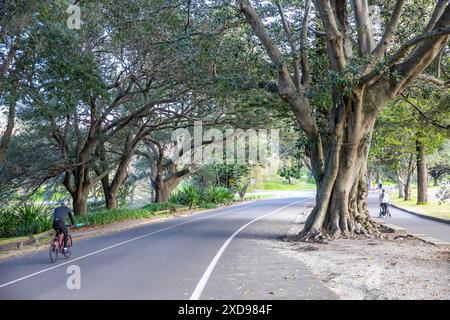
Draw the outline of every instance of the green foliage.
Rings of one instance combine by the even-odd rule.
[[[262,189],[265,190],[313,190],[317,187],[313,181],[305,181],[293,179],[291,183],[289,183],[285,180],[272,180],[263,182]]]
[[[13,209],[11,208],[7,208],[3,209],[0,209],[0,237],[12,236],[16,235],[16,231],[18,223],[17,218]]]
[[[138,209],[125,208],[109,210],[104,210],[97,212],[92,213],[82,216],[76,216],[75,219],[77,223],[82,223],[87,226],[106,225],[117,222],[133,219],[150,218],[154,217],[156,211],[165,210],[174,210],[178,205],[171,203],[163,203],[159,204],[153,203]]]
[[[199,206],[204,207],[211,207],[211,204],[215,205],[222,204],[228,204],[234,200],[234,194],[229,189],[222,187],[215,187],[215,186],[207,188],[196,185],[187,185],[182,188],[176,192],[171,194],[169,198],[169,203],[178,203],[189,206],[190,208]]]
[[[51,208],[44,205],[28,205],[24,204],[19,207],[0,209],[0,237],[23,236],[39,233],[50,229],[52,223]]]
[[[6,208],[0,209],[0,237],[4,237],[25,236],[46,231],[52,229],[52,208],[44,205],[21,205],[23,206],[12,208]],[[129,209],[129,208],[109,210],[105,210],[88,214],[84,216],[78,216],[74,217],[76,223],[81,223],[87,226],[105,225],[126,220],[144,218],[153,218],[156,211],[165,210],[173,210],[179,205],[172,203],[153,203],[138,209]]]
[[[438,190],[437,196],[439,200],[439,204],[441,205],[445,203],[450,203],[450,186],[442,186],[439,191]]]

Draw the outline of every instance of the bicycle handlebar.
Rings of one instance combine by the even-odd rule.
[[[65,226],[69,228],[76,228],[83,227],[84,225],[84,223],[78,223],[80,224],[70,225],[66,224]]]

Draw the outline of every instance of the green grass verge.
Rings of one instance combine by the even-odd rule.
[[[245,194],[243,200],[251,200],[266,199],[270,198],[274,195],[268,194],[255,195],[249,194]],[[235,200],[240,200],[239,196],[237,195],[235,195]]]
[[[264,181],[262,184],[262,190],[296,190],[312,190],[316,189],[316,184],[312,183],[306,181],[300,180],[295,181],[294,179],[290,185],[287,180],[280,180],[276,179],[278,180],[274,180]]]
[[[412,199],[408,201],[405,201],[394,196],[391,196],[391,202],[396,205],[407,210],[413,211],[422,214],[427,215],[438,218],[450,220],[450,204],[448,203],[443,204],[439,204],[437,199],[429,199],[428,204],[422,205],[417,205],[417,197],[413,194],[417,194],[416,190],[413,190],[412,195],[413,193]]]

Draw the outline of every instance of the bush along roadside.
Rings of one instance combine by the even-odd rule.
[[[187,185],[182,188],[176,192],[172,193],[169,199],[169,203],[177,203],[183,205],[189,206],[189,208],[199,207],[208,208],[213,208],[223,204],[227,205],[231,203],[234,199],[234,193],[228,189],[223,187],[214,187],[206,188],[198,186],[192,185]]]
[[[25,204],[20,206],[12,208],[6,208],[0,209],[0,238],[6,237],[26,236],[46,231],[52,228],[52,210],[50,207],[43,205],[29,205]]]
[[[105,210],[83,216],[79,216],[75,217],[76,223],[81,223],[87,226],[105,225],[117,222],[134,219],[146,218],[150,218],[154,216],[156,211],[169,210],[174,211],[180,206],[176,204],[168,203],[153,203],[155,204],[150,204],[138,209],[134,209],[126,208],[121,209]]]
[[[227,205],[233,202],[235,196],[233,191],[223,187],[218,187],[204,188],[196,186],[186,186],[170,196],[168,203],[152,203],[138,209],[122,208],[110,210],[104,210],[93,212],[83,216],[75,216],[75,224],[82,224],[87,227],[92,227],[102,225],[106,225],[127,220],[146,218],[147,219],[154,217],[157,211],[169,210],[173,212],[182,207],[211,209],[216,208],[220,205]],[[5,208],[0,208],[0,238],[5,238],[29,236],[50,230],[52,229],[52,215],[54,207],[42,205],[25,204],[17,207]]]
[[[42,205],[22,205],[22,206],[11,208],[0,208],[0,238],[5,238],[27,236],[47,231],[52,229],[52,217],[53,207]],[[81,223],[87,226],[92,226],[103,225],[126,220],[144,218],[150,218],[154,216],[155,212],[165,210],[175,211],[180,205],[172,203],[159,204],[153,203],[138,209],[131,209],[127,208],[110,210],[105,210],[91,213],[84,216],[78,216],[74,217],[77,224]]]

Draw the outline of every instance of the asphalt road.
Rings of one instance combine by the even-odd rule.
[[[54,264],[49,263],[48,251],[44,251],[0,262],[0,299],[336,299],[335,295],[318,280],[306,266],[269,248],[265,239],[277,239],[284,235],[301,212],[314,201],[312,193],[299,193],[295,196],[247,203],[181,218],[170,219],[131,230],[74,242],[72,257]],[[78,273],[80,277],[74,278]]]
[[[407,229],[409,233],[416,234],[424,234],[443,241],[450,242],[450,224],[447,224],[413,215],[395,208],[390,207],[392,218],[386,218],[387,222]],[[369,209],[372,217],[378,217],[379,211],[378,197],[379,193],[372,193],[369,197],[368,201],[369,205]]]

